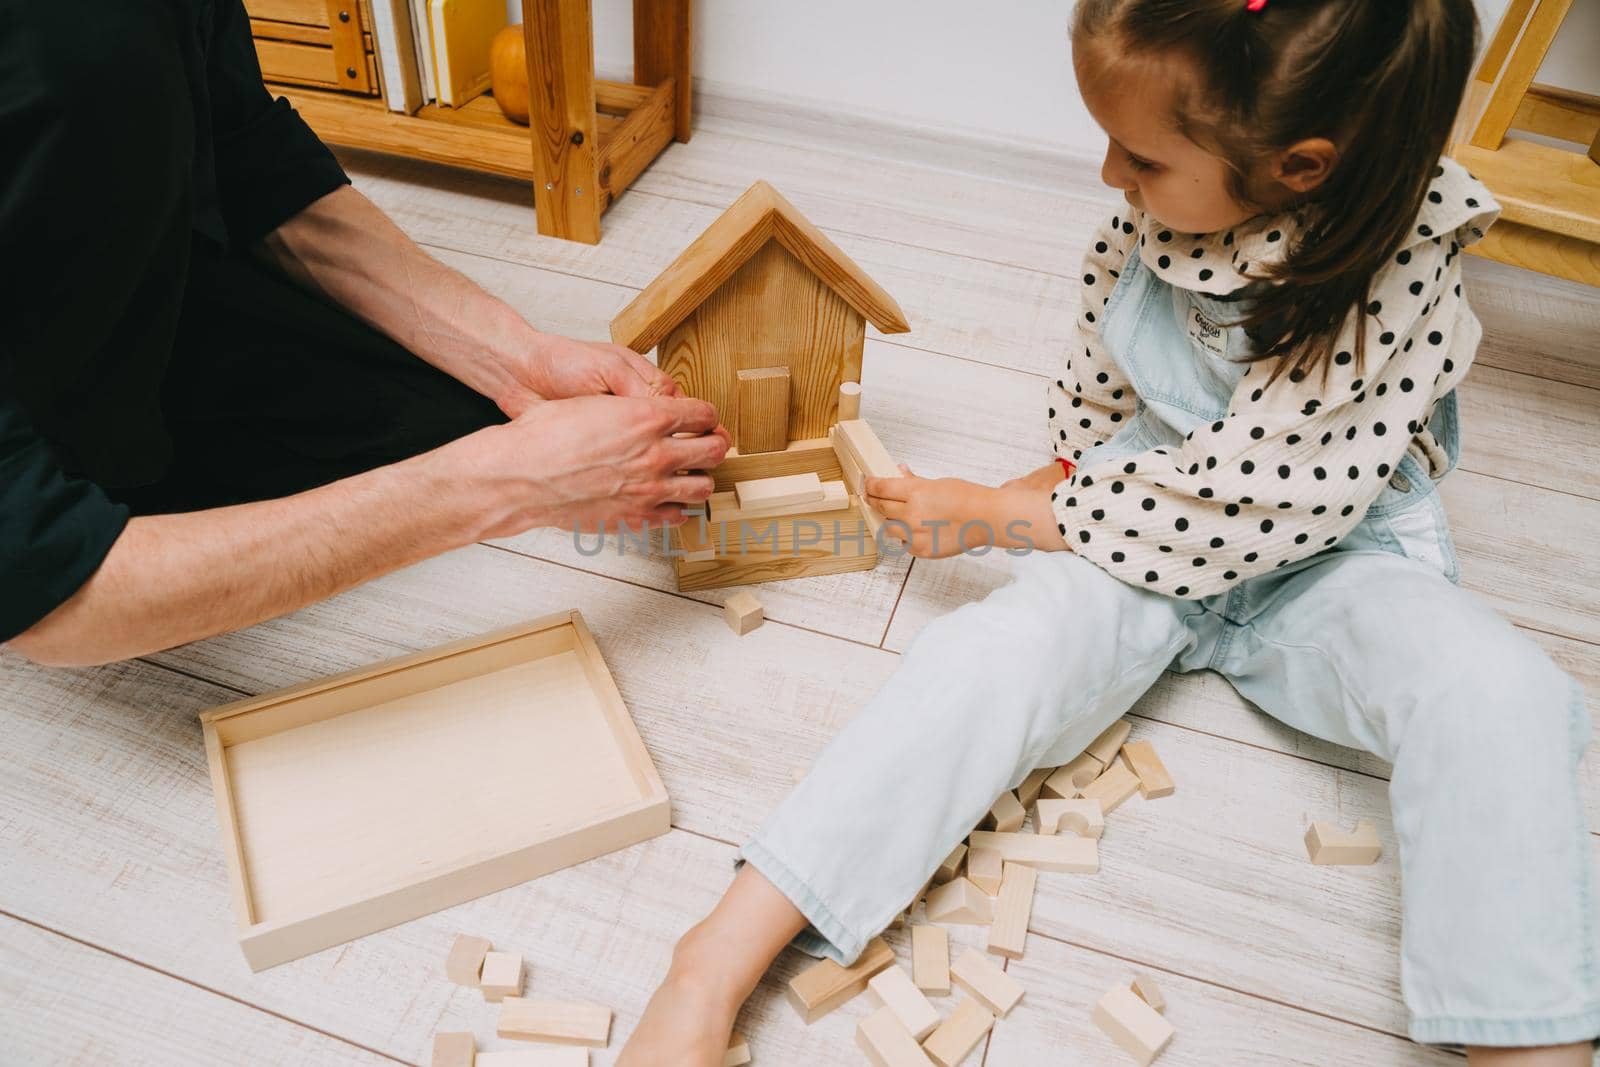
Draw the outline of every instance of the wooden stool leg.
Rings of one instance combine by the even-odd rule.
[[[691,133],[691,91],[692,73],[691,0],[634,0],[634,79],[637,84],[653,87],[670,78],[675,79],[674,102],[674,136],[678,142],[689,142]]]
[[[530,92],[530,117],[537,230],[541,234],[593,244],[599,242],[602,199],[598,176],[591,0],[522,0]]]
[[[1597,163],[1600,163],[1600,132],[1598,132],[1588,151],[1589,158]]]
[[[1526,22],[1534,0],[1511,0],[1500,20],[1492,37],[1484,50],[1476,78],[1492,84],[1497,80],[1512,47]]]
[[[1534,0],[1531,11],[1505,61],[1497,71],[1493,87],[1483,112],[1473,129],[1469,141],[1473,146],[1493,151],[1498,150],[1534,77],[1570,8],[1573,0]],[[1505,37],[1517,5],[1512,5],[1491,42],[1491,50],[1499,49]],[[1494,55],[1486,54],[1484,68]]]

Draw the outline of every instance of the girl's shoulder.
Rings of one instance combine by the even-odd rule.
[[[1128,231],[1144,266],[1169,285],[1214,296],[1243,295],[1243,290],[1261,283],[1262,271],[1285,258],[1305,220],[1303,212],[1257,216],[1227,230],[1203,234],[1176,232],[1148,214],[1124,204]],[[1499,214],[1499,205],[1486,187],[1453,159],[1442,158],[1437,166],[1408,238],[1397,253],[1425,244],[1443,245],[1447,238],[1461,248],[1480,240]],[[1459,248],[1446,250],[1452,257]]]

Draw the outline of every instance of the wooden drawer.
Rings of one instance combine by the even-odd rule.
[[[245,0],[260,65],[267,81],[339,90],[367,96],[379,96],[380,88],[370,29],[370,14],[365,0]]]

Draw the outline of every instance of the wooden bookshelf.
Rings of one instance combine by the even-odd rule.
[[[288,98],[315,131],[329,143],[384,152],[528,180],[533,186],[538,233],[592,244],[600,240],[600,216],[672,140],[688,141],[690,121],[690,51],[689,0],[634,0],[635,78],[639,85],[594,79],[590,0],[523,0],[532,115],[527,127],[509,121],[487,95],[456,109],[430,103],[411,116],[388,110],[382,100],[274,82],[271,90]]]

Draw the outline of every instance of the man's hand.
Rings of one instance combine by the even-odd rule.
[[[590,532],[625,527],[682,525],[685,505],[703,503],[713,491],[713,478],[700,472],[720,464],[731,442],[710,404],[693,398],[594,396],[535,403],[509,424],[479,431],[439,450],[460,465],[460,475],[483,491],[483,537],[508,536],[536,526],[553,526]]]
[[[582,341],[554,334],[537,333],[523,349],[505,358],[510,382],[496,401],[507,415],[516,419],[534,402],[607,394],[627,397],[680,396],[676,383],[647,359],[625,346],[610,343]]]
[[[1066,547],[1054,520],[1049,497],[1051,487],[1041,488],[1029,482],[1042,481],[1043,468],[1024,479],[1016,479],[997,489],[954,478],[928,479],[917,476],[903,464],[901,478],[867,478],[864,488],[870,504],[886,518],[884,533],[903,542],[911,555],[921,558],[945,558],[980,548],[1061,550]]]

